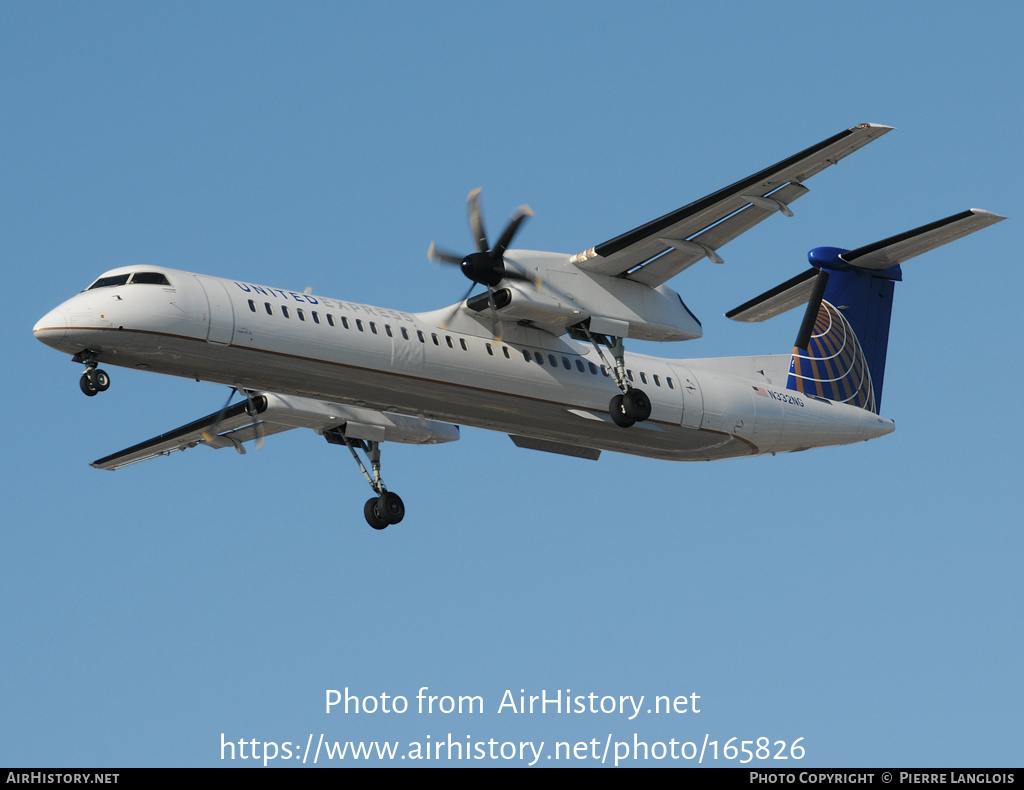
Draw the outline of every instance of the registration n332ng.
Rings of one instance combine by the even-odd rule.
[[[706,197],[577,254],[529,251],[509,247],[531,210],[522,206],[492,244],[484,227],[477,189],[467,199],[474,249],[467,256],[429,246],[434,261],[459,267],[471,286],[458,304],[431,312],[406,313],[290,290],[154,266],[126,266],[106,272],[83,291],[46,314],[33,329],[36,338],[85,366],[80,389],[90,397],[109,388],[110,378],[99,364],[134,368],[228,385],[242,400],[175,430],[94,462],[93,467],[109,470],[200,445],[245,451],[245,444],[291,428],[307,428],[349,450],[374,492],[363,508],[367,522],[377,530],[402,521],[406,506],[381,478],[382,443],[432,444],[457,440],[462,425],[507,433],[518,447],[596,460],[602,450],[680,461],[704,461],[853,443],[889,434],[895,424],[879,415],[893,293],[903,261],[1004,219],[974,208],[854,250],[822,246],[809,251],[809,269],[726,314],[737,321],[760,321],[806,303],[804,318],[790,354],[716,359],[659,358],[626,351],[629,340],[686,341],[702,336],[702,325],[666,281],[703,259],[722,264],[720,248],[774,213],[792,216],[790,205],[807,192],[807,179],[890,131],[891,127],[865,123],[848,129]]]

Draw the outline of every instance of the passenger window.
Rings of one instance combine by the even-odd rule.
[[[287,306],[282,306],[281,309],[282,309],[282,313],[285,318],[290,318],[288,308]]]
[[[634,376],[632,370],[628,369],[627,370],[627,375],[628,379],[632,382],[634,381]]]
[[[446,340],[448,347],[453,349],[454,345],[451,336],[446,335]]]
[[[311,315],[314,322],[315,323],[319,324],[320,320],[317,312],[316,311],[312,311]]]
[[[562,361],[563,367],[567,370],[571,370],[571,365],[567,357],[562,357]]]
[[[462,338],[460,338],[460,343],[461,347],[464,351],[468,351],[468,348],[466,340]]]
[[[295,311],[297,312],[297,316],[301,321],[305,321],[304,311],[300,308],[299,308]]]
[[[249,298],[248,303],[249,307],[251,311],[255,313],[256,312],[256,308],[254,300],[250,299]]]
[[[335,322],[333,318],[332,314],[326,314],[326,318],[328,323],[331,327],[335,327]]]
[[[666,382],[667,384],[670,389],[674,389],[674,387],[673,382],[671,377],[666,377]]]
[[[503,346],[502,348],[504,355],[507,359],[511,359],[511,356],[507,346]]]
[[[644,372],[640,372],[640,378],[642,383],[647,384],[647,380],[646,376]]]
[[[369,324],[370,329],[373,334],[377,334],[378,333],[377,328],[374,321],[373,323],[372,320]]]
[[[490,356],[493,356],[494,354],[492,347],[490,343],[486,343],[485,346],[487,351]]]
[[[417,335],[418,339],[421,343],[425,343],[425,338],[423,333],[421,330],[417,330]]]
[[[544,364],[543,358],[541,354],[540,353],[535,351],[534,353],[534,357],[537,364],[542,365]]]
[[[598,370],[596,365],[592,362],[587,361],[588,366],[591,373],[591,374],[596,375],[598,374]]]
[[[343,316],[341,316],[341,320],[343,328],[347,329],[351,328],[350,327],[347,317]]]
[[[658,375],[659,374],[653,374],[653,379],[656,386],[660,387],[661,385],[660,379]]]
[[[265,302],[265,309],[267,314],[272,316],[273,314],[272,306],[269,302]]]
[[[438,337],[436,333],[432,333],[432,339],[435,346],[439,346],[440,345]]]
[[[552,368],[557,368],[558,364],[553,354],[548,354],[548,359]]]
[[[386,324],[385,326],[385,330],[386,334],[389,338],[393,338],[393,334],[392,329],[390,325]]]
[[[361,319],[356,319],[355,323],[358,330],[358,331],[362,332],[364,331],[363,326]]]
[[[528,363],[531,362],[531,356],[529,351],[527,350],[523,350],[523,354],[525,359]]]

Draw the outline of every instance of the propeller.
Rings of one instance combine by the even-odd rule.
[[[464,256],[441,250],[432,241],[428,253],[429,258],[436,262],[459,266],[462,272],[471,282],[469,288],[450,315],[441,323],[442,329],[453,318],[459,307],[469,296],[476,284],[484,285],[488,290],[488,301],[494,323],[494,340],[501,341],[497,329],[498,320],[494,297],[494,288],[504,280],[512,280],[532,283],[539,291],[541,286],[540,279],[506,267],[503,256],[522,223],[534,213],[529,206],[521,206],[512,215],[509,222],[493,247],[489,244],[484,226],[479,198],[481,190],[477,188],[470,192],[467,198],[467,209],[469,224],[474,240],[476,251]]]
[[[203,438],[207,443],[212,444],[215,436],[219,434],[221,424],[225,417],[232,399],[238,391],[246,397],[246,404],[245,411],[255,422],[254,432],[256,440],[254,449],[258,450],[262,448],[265,436],[262,420],[258,419],[259,409],[250,390],[240,390],[235,387],[231,387],[227,399],[208,430],[202,433]],[[236,448],[241,454],[245,454],[244,447],[236,441]]]

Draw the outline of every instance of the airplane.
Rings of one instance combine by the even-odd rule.
[[[378,531],[403,521],[405,504],[380,475],[382,443],[432,444],[456,441],[462,425],[506,433],[518,447],[596,461],[603,450],[676,461],[705,461],[854,443],[890,434],[895,423],[879,415],[893,293],[905,261],[1005,218],[973,208],[854,250],[822,246],[809,251],[810,269],[725,314],[731,319],[756,323],[807,303],[791,353],[716,359],[659,358],[625,351],[626,340],[683,341],[702,337],[702,324],[666,281],[704,258],[720,265],[720,247],[776,212],[792,217],[791,203],[807,193],[806,180],[892,130],[889,126],[861,123],[680,209],[576,254],[510,249],[510,244],[531,211],[521,206],[492,245],[485,230],[477,189],[466,200],[475,250],[464,256],[430,245],[429,256],[439,264],[455,266],[472,282],[462,301],[443,309],[415,314],[236,280],[147,265],[116,267],[43,317],[32,329],[36,338],[85,366],[79,385],[88,397],[108,389],[111,380],[99,363],[213,382],[233,388],[223,408],[191,423],[93,462],[92,467],[110,470],[201,445],[245,451],[245,444],[293,428],[308,428],[349,450],[374,493],[364,506],[364,519]]]

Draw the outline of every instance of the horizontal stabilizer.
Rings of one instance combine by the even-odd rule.
[[[734,320],[746,322],[760,322],[766,320],[807,302],[812,292],[814,280],[818,270],[812,268],[799,275],[760,295],[740,306],[726,313],[726,317]]]
[[[1005,217],[979,209],[971,209],[938,221],[842,254],[840,259],[861,269],[883,270],[1005,219]]]

